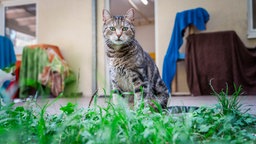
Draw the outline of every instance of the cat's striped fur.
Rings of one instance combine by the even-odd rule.
[[[160,103],[163,108],[166,108],[169,95],[167,88],[161,78],[157,67],[154,62],[151,58],[148,53],[144,52],[144,51],[140,45],[135,39],[135,29],[133,24],[134,16],[134,10],[130,8],[124,16],[111,16],[108,10],[103,10],[103,19],[104,23],[103,28],[103,34],[105,42],[106,48],[106,54],[109,59],[109,63],[110,75],[113,89],[116,90],[125,97],[129,95],[122,94],[124,92],[134,92],[135,94],[129,96],[129,102],[134,103],[134,97],[135,95],[135,100],[141,100],[142,95],[147,104],[153,105],[152,100]],[[143,94],[141,89],[141,88],[143,88]]]

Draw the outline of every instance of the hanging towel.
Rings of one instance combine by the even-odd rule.
[[[205,9],[201,8],[197,8],[195,9],[188,10],[181,12],[177,13],[176,16],[173,30],[171,39],[164,60],[163,65],[163,69],[162,74],[163,80],[168,88],[168,89],[171,94],[171,83],[174,77],[176,70],[176,62],[178,58],[179,54],[179,49],[181,46],[183,42],[184,29],[190,25],[194,25],[198,30],[204,30],[206,29],[205,25],[209,19],[209,15],[207,11]]]
[[[31,87],[35,89],[42,90],[40,89],[41,87],[40,82],[38,78],[38,75],[42,72],[44,67],[49,63],[46,51],[40,48],[36,48],[32,49],[28,47],[24,47],[23,49],[22,56],[22,61],[20,69],[20,77],[19,81],[20,91],[19,97],[22,98],[27,98],[29,94],[28,87]],[[39,92],[41,93],[45,92],[43,90]]]
[[[10,67],[10,66],[15,64],[16,62],[16,58],[13,45],[11,40],[9,38],[2,36],[0,36],[0,69],[7,68],[5,67]]]
[[[189,89],[192,95],[196,96],[201,95],[211,95],[213,92],[209,84],[211,81],[211,85],[217,93],[221,92],[223,90],[229,94],[233,94],[236,90],[233,86],[234,83],[237,87],[242,86],[242,92],[247,95],[256,95],[256,50],[255,48],[245,46],[240,38],[235,31],[218,31],[216,32],[212,32],[202,33],[190,35],[187,37],[186,52],[187,56],[185,61],[186,63],[187,81]],[[228,86],[228,89],[225,88]]]

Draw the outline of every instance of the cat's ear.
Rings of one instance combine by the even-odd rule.
[[[128,21],[133,22],[134,20],[134,18],[135,12],[133,8],[129,9],[126,13],[125,17]]]
[[[102,13],[103,17],[103,21],[105,22],[109,20],[110,18],[111,20],[111,15],[109,11],[105,9],[104,8]]]

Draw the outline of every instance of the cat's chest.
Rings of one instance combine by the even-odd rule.
[[[119,87],[123,89],[125,91],[132,91],[133,89],[132,79],[133,75],[132,71],[123,67],[116,67],[112,69],[112,77],[118,86]]]

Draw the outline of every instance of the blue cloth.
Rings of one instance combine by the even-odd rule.
[[[14,47],[12,42],[9,38],[2,36],[0,36],[0,69],[2,69],[10,66],[16,63],[16,58],[14,50]]]
[[[8,80],[3,83],[2,88],[7,89],[11,82],[12,81]]]
[[[201,8],[197,8],[195,9],[188,10],[181,12],[177,13],[176,16],[173,30],[171,39],[164,59],[163,66],[162,76],[165,83],[170,93],[171,91],[171,83],[175,75],[176,71],[176,62],[179,56],[179,50],[183,42],[183,37],[186,26],[187,28],[189,25],[193,25],[199,30],[204,30],[206,29],[205,25],[209,19],[209,15],[207,11],[205,9]]]

